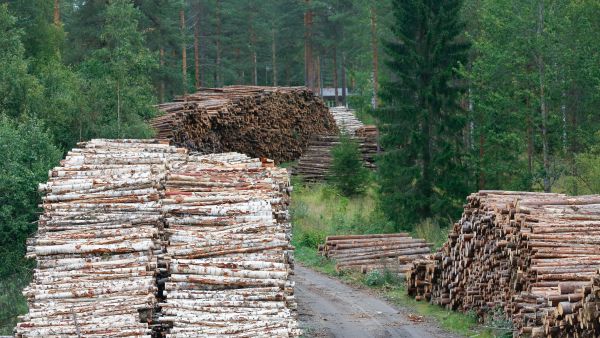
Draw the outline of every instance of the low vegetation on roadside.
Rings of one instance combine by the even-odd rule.
[[[413,309],[416,315],[424,316],[437,322],[444,329],[463,336],[484,338],[485,337],[504,337],[510,329],[493,316],[490,323],[479,324],[475,315],[458,313],[424,302],[417,302],[406,295],[403,276],[385,271],[374,271],[365,275],[354,272],[336,271],[335,262],[319,254],[318,246],[323,243],[328,235],[349,234],[361,234],[395,232],[397,231],[378,209],[376,195],[377,188],[370,181],[364,193],[348,197],[343,194],[333,184],[323,183],[307,185],[298,180],[294,182],[294,189],[291,208],[293,227],[293,243],[296,248],[295,257],[298,262],[317,271],[339,279],[354,286],[367,287],[375,291],[383,298],[396,305]],[[419,223],[410,234],[416,237],[425,238],[439,247],[446,240],[447,230],[436,222],[429,220]]]

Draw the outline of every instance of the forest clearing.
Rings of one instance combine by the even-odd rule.
[[[18,337],[482,337],[600,337],[600,58],[600,3],[595,0],[371,0],[5,0],[0,2],[0,336]]]

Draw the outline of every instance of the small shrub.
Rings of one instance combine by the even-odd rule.
[[[380,286],[384,284],[385,282],[384,275],[378,270],[373,270],[366,274],[365,279],[365,284],[369,286]]]
[[[314,229],[306,229],[300,233],[296,243],[300,246],[317,249],[319,245],[325,242],[326,235],[324,232]]]
[[[340,192],[346,196],[351,196],[363,193],[367,188],[369,180],[369,171],[363,167],[363,161],[358,144],[347,135],[340,135],[340,144],[336,146],[332,149],[332,160],[331,175],[329,179],[332,183]]]

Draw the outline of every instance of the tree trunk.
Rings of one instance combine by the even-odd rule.
[[[481,190],[485,189],[485,173],[483,169],[483,164],[485,153],[485,138],[483,130],[480,132],[479,141],[479,190]]]
[[[222,82],[221,75],[221,28],[222,24],[221,19],[221,0],[216,0],[216,9],[217,25],[216,48],[216,87],[222,87],[221,80]]]
[[[53,19],[53,21],[54,25],[59,26],[61,25],[60,18],[60,0],[54,0]]]
[[[276,49],[276,40],[275,29],[273,26],[272,31],[272,58],[273,78],[273,86],[277,86],[277,68]]]
[[[530,178],[533,174],[533,161],[534,143],[533,136],[534,138],[533,131],[533,124],[531,115],[529,114],[527,117],[527,145],[528,167],[528,171]]]
[[[313,90],[315,89],[314,82],[314,64],[312,52],[312,25],[313,17],[312,11],[310,8],[311,4],[311,0],[305,0],[306,5],[307,9],[304,15],[305,37],[305,84],[309,89]]]
[[[238,78],[236,83],[241,86],[244,82],[244,74],[243,70],[241,66],[242,65],[241,58],[241,53],[240,48],[236,48],[235,53],[236,60],[236,64],[238,69]]]
[[[339,100],[338,83],[338,79],[337,58],[337,50],[336,46],[334,46],[333,51],[333,81],[335,100],[335,105],[339,107]]]
[[[342,53],[342,67],[341,71],[342,83],[342,105],[347,106],[347,87],[346,66],[346,60],[345,53]]]
[[[286,61],[285,66],[285,74],[286,84],[288,87],[291,86],[290,72],[289,65]]]
[[[378,103],[378,54],[377,31],[377,19],[376,14],[375,7],[371,6],[370,10],[371,18],[371,40],[373,56],[373,68],[372,72],[373,84],[373,90],[372,107],[376,110]]]
[[[185,13],[183,9],[181,9],[180,12],[180,22],[182,38],[183,42],[182,43],[182,70],[183,90],[184,94],[187,94],[187,62],[185,34]]]
[[[120,113],[121,107],[121,102],[120,83],[118,79],[116,83],[117,87],[116,89],[117,93],[117,138],[121,138],[120,125],[120,119],[121,111]]]
[[[165,102],[165,82],[163,77],[161,76],[159,87],[159,102],[161,103]],[[164,48],[160,48],[160,53],[159,51],[160,59],[160,66],[161,70],[164,70],[165,62],[165,53]]]
[[[547,123],[548,123],[548,116],[545,93],[545,66],[542,54],[541,47],[538,51],[537,59],[539,75],[540,110],[542,119],[541,132],[542,130],[542,141],[543,161],[544,171],[543,184],[545,192],[550,192],[551,188],[551,184],[549,174],[550,174],[549,151]],[[543,37],[544,22],[544,8],[543,1],[538,1],[538,21],[537,34],[540,43]]]
[[[322,97],[321,84],[321,75],[320,66],[321,60],[320,61],[320,56],[319,54],[316,58],[315,63],[315,75],[316,91],[318,94],[318,95]]]
[[[194,26],[194,52],[195,74],[195,86],[198,90],[202,85],[200,78],[200,61],[199,44],[200,26],[199,28],[200,22],[200,16],[201,12],[200,3],[199,1],[196,12],[196,18]]]
[[[257,54],[255,49],[253,52],[253,85],[256,86],[258,85],[258,73],[257,58]]]

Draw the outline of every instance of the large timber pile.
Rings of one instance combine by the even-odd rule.
[[[455,224],[445,244],[439,252],[426,261],[415,262],[413,268],[407,275],[408,292],[420,299],[428,299],[432,302],[460,311],[473,310],[483,316],[497,308],[503,309],[507,317],[512,320],[518,335],[526,334],[536,337],[565,335],[569,326],[574,333],[577,325],[580,337],[584,337],[591,332],[596,336],[600,335],[596,293],[591,291],[597,283],[600,264],[600,196],[585,196],[571,197],[560,194],[494,191],[481,191],[469,196],[461,220]]]
[[[168,337],[213,336],[231,335],[249,337],[286,337],[300,335],[294,313],[296,306],[293,294],[293,285],[288,278],[292,272],[292,248],[290,244],[291,227],[287,211],[289,200],[289,178],[285,169],[271,168],[258,161],[239,154],[192,156],[188,162],[174,167],[167,179],[163,207],[166,217],[166,229],[169,245],[163,261],[170,274],[165,285],[165,299],[161,305],[163,315],[159,320],[171,326]]]
[[[46,194],[37,234],[29,241],[28,256],[37,259],[33,282],[23,291],[29,302],[29,313],[22,317],[15,330],[18,337],[133,337],[190,336],[192,326],[194,335],[238,336],[249,333],[259,337],[294,337],[300,334],[296,322],[293,286],[288,279],[293,270],[293,259],[289,242],[290,228],[287,214],[289,182],[286,170],[274,168],[272,161],[254,159],[235,153],[202,156],[188,155],[186,149],[169,146],[167,141],[145,140],[92,140],[69,152],[61,166],[51,170],[49,182],[39,187]]]
[[[336,263],[336,269],[341,270],[357,270],[363,273],[367,273],[374,270],[388,270],[394,272],[405,273],[411,269],[413,261],[425,258],[424,256],[430,253],[432,244],[422,239],[416,239],[411,237],[406,233],[396,233],[394,234],[352,235],[332,236],[328,236],[324,245],[320,246],[319,250],[323,256],[334,259]]]
[[[298,159],[307,147],[310,139],[315,135],[335,135],[338,131],[331,115],[321,99],[304,87],[270,87],[231,86],[223,88],[203,89],[196,93],[176,98],[174,102],[162,104],[158,107],[164,114],[151,122],[157,133],[157,137],[171,139],[176,145],[205,154],[234,151],[246,154],[252,157],[263,157],[272,159],[279,163]]]
[[[365,167],[375,169],[375,156],[380,151],[378,141],[379,136],[377,128],[372,125],[365,125],[356,118],[354,111],[345,107],[329,108],[332,115],[340,132],[346,135],[358,143]],[[340,144],[340,134],[334,135],[315,135],[310,141],[307,149],[298,162],[294,169],[294,174],[302,176],[302,178],[308,181],[321,181],[327,178],[330,173],[330,169],[332,164],[332,158],[331,151],[335,146]]]
[[[80,148],[71,150],[58,168],[52,169],[48,183],[39,186],[46,195],[43,199],[44,214],[40,217],[37,235],[29,241],[27,256],[38,260],[32,282],[23,292],[29,302],[29,313],[22,317],[16,328],[17,337],[68,337],[131,336],[150,337],[151,331],[148,321],[156,302],[155,295],[157,290],[155,276],[157,257],[161,250],[159,231],[161,220],[159,183],[166,172],[166,158],[182,156],[175,147],[152,141],[116,141],[95,140]]]

